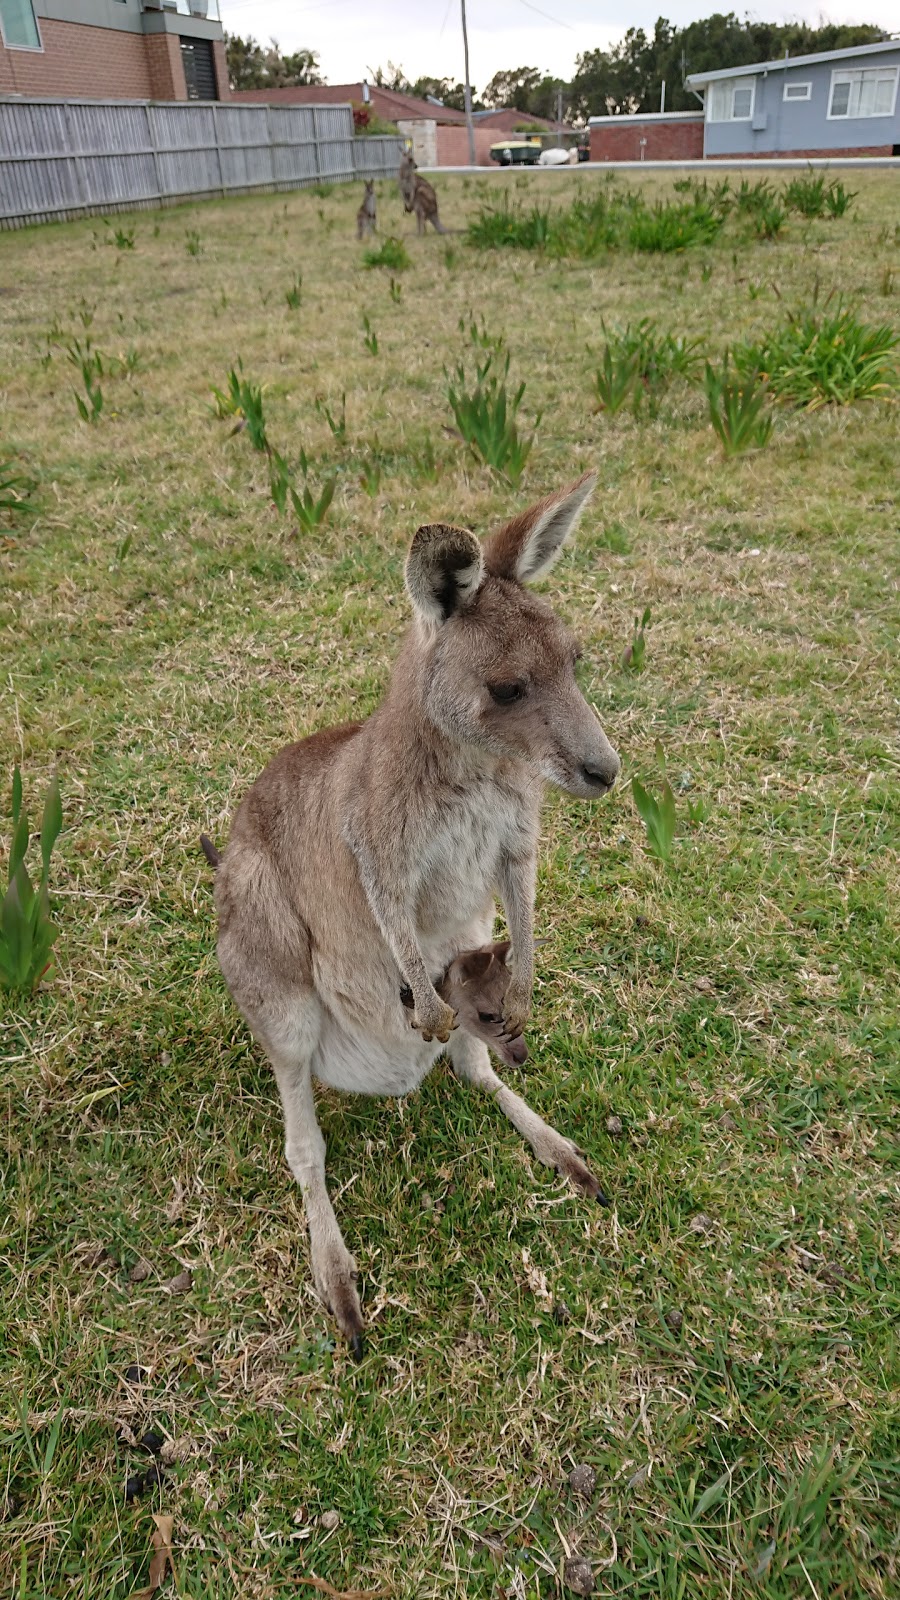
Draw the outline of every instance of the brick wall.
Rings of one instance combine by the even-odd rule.
[[[612,121],[590,127],[590,161],[686,160],[703,158],[704,125],[702,114],[695,119],[682,118],[650,122]]]
[[[62,22],[42,17],[39,22],[44,51],[7,50],[0,42],[0,92],[42,96],[101,98],[151,98],[152,94],[146,46],[151,41],[142,34]]]
[[[40,17],[43,51],[7,50],[0,41],[0,93],[77,98],[186,100],[187,95],[179,35],[172,33],[143,34],[62,22]],[[231,99],[223,40],[212,40],[218,93],[221,99]]]
[[[181,49],[180,38],[174,34],[161,32],[144,36],[142,42],[145,49],[151,87],[149,97],[158,100],[187,100],[187,91]]]
[[[465,125],[447,125],[437,124],[437,166],[469,166],[468,134]],[[491,166],[490,145],[504,140],[504,134],[494,129],[475,126],[474,133],[477,166]]]
[[[213,52],[217,87],[219,99],[223,101],[230,100],[232,95],[228,80],[227,62],[224,39],[214,39],[213,44]]]

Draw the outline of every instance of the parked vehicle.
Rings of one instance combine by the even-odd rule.
[[[490,148],[491,159],[504,166],[517,165],[534,165],[539,161],[542,148],[540,138],[510,138],[493,144]]]

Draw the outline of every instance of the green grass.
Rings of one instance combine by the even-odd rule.
[[[785,413],[765,452],[724,462],[696,386],[668,385],[657,408],[597,415],[592,394],[604,329],[651,319],[662,335],[701,340],[712,361],[783,319],[773,297],[751,301],[746,283],[772,283],[793,310],[834,289],[870,324],[894,314],[879,287],[893,261],[900,202],[892,176],[859,173],[853,214],[789,225],[775,246],[726,230],[697,253],[565,261],[457,249],[453,270],[390,196],[381,205],[410,256],[400,307],[355,246],[355,189],[335,189],[325,232],[313,194],[263,197],[123,218],[135,249],[92,249],[91,221],[4,235],[3,451],[35,485],[25,512],[0,512],[0,793],[19,761],[27,793],[40,796],[58,766],[66,821],[52,860],[57,975],[33,999],[3,999],[2,1581],[15,1600],[124,1600],[147,1583],[154,1509],[173,1514],[180,1595],[212,1600],[303,1593],[301,1575],[412,1600],[557,1595],[569,1556],[591,1560],[597,1594],[639,1600],[884,1600],[898,1591],[897,1227],[898,941],[896,406],[883,402]],[[335,1210],[364,1277],[370,1353],[355,1368],[311,1290],[301,1201],[285,1166],[274,1082],[232,1008],[216,967],[210,875],[196,842],[202,829],[221,842],[241,793],[280,744],[376,706],[405,625],[402,560],[417,525],[446,519],[483,530],[596,463],[600,490],[546,590],[584,643],[583,682],[625,764],[620,789],[602,806],[547,801],[538,892],[539,978],[522,1093],[587,1151],[615,1204],[604,1213],[560,1187],[490,1104],[439,1068],[407,1102],[319,1096]],[[476,313],[486,315],[543,422],[515,493],[448,437],[445,383]],[[211,416],[208,393],[240,359],[264,391],[270,437],[335,491],[327,522],[305,537],[271,503],[268,458]],[[139,356],[131,381],[110,383],[95,427],[78,421],[66,355],[47,330],[75,338],[92,307],[95,345]],[[630,793],[635,773],[659,793],[658,741],[679,820],[668,863],[654,861]],[[162,1486],[126,1504],[125,1483],[150,1459],[130,1442],[152,1426],[177,1445]],[[446,225],[464,227],[484,196],[452,179],[437,180]],[[622,663],[635,621],[649,605],[654,620],[641,673]],[[590,1501],[569,1491],[568,1472],[586,1462],[597,1472]],[[673,195],[670,179],[643,178],[648,208]],[[301,270],[304,301],[286,317],[283,286]],[[377,362],[359,339],[363,309],[379,330]],[[529,204],[548,195],[542,176],[515,175]],[[359,479],[372,458],[382,470],[375,498]],[[202,231],[202,260],[185,251],[185,228]],[[587,199],[599,179],[570,176]]]

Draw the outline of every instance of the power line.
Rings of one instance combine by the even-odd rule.
[[[554,17],[542,10],[537,6],[531,3],[531,0],[519,0],[523,6],[555,24],[564,28],[570,31],[577,31],[574,27],[558,18]]]

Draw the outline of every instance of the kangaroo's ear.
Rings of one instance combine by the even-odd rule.
[[[489,948],[472,951],[466,954],[460,959],[465,982],[478,982],[484,978],[492,965],[493,951]]]
[[[484,566],[481,545],[470,531],[449,525],[438,524],[419,527],[414,537],[406,562],[405,575],[407,589],[416,611],[421,618],[431,624],[440,624],[471,602],[484,579]]]
[[[484,559],[487,570],[494,575],[522,583],[543,576],[554,563],[569,535],[576,525],[582,511],[596,484],[596,471],[589,471],[572,484],[539,502],[509,522],[486,540],[484,547]]]
[[[508,966],[511,947],[511,940],[495,941],[491,947],[493,954],[500,963]]]

